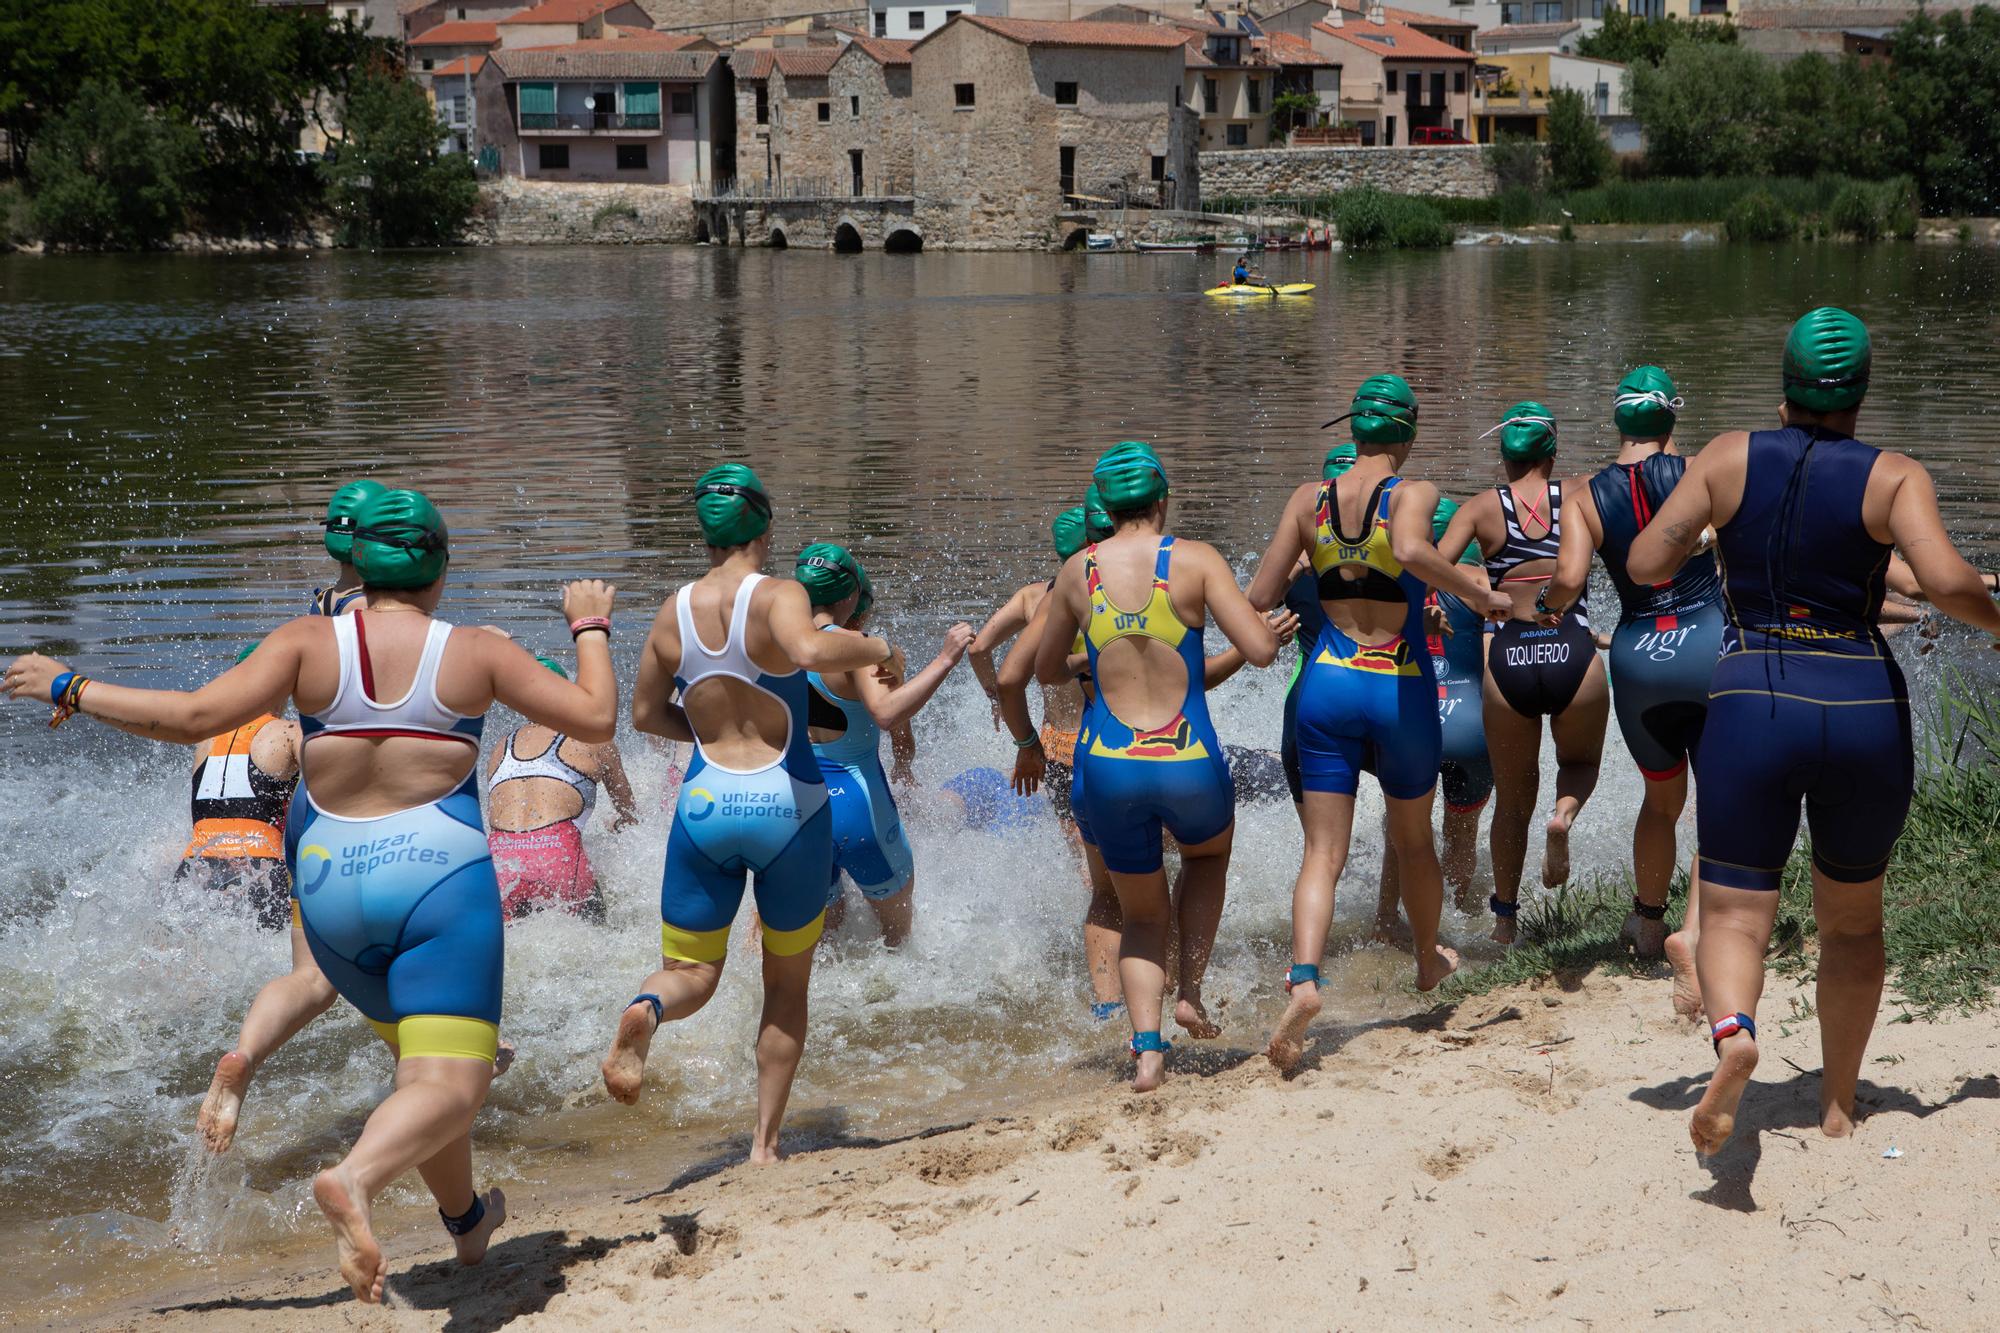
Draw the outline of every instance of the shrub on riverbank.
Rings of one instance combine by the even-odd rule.
[[[359,82],[348,99],[346,122],[347,143],[326,169],[328,199],[341,244],[402,246],[448,243],[456,237],[477,200],[477,187],[470,159],[464,154],[440,153],[437,115],[422,90],[400,77],[371,74]]]
[[[186,181],[200,150],[193,128],[161,119],[124,89],[98,82],[86,83],[70,105],[46,123],[29,156],[29,179],[33,190],[32,217],[39,234],[54,245],[137,249],[163,246],[182,225],[187,205]]]
[[[1455,242],[1456,230],[1430,202],[1413,196],[1393,195],[1368,187],[1342,193],[1331,211],[1342,246],[1351,249],[1397,248],[1402,249],[1444,248]]]
[[[1768,191],[1758,190],[1745,195],[1732,206],[1724,220],[1724,230],[1729,240],[1742,242],[1769,242],[1790,239],[1798,229],[1798,219]]]
[[[1888,977],[1907,1019],[1988,1007],[2000,986],[2000,937],[1991,924],[2000,918],[2000,716],[2000,693],[1953,677],[1942,683],[1917,757],[1919,769],[1910,815],[1888,871],[1884,908]],[[1618,934],[1632,904],[1630,881],[1602,875],[1590,883],[1569,886],[1522,908],[1522,944],[1493,966],[1464,970],[1441,987],[1440,1002],[1449,1003],[1504,986],[1550,977],[1577,978],[1599,965],[1622,966],[1627,956]],[[1786,871],[1772,944],[1774,970],[1810,974],[1816,959],[1808,855],[1802,844]],[[1685,877],[1675,884],[1670,923],[1677,929],[1685,910]]]

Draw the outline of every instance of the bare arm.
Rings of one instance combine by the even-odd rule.
[[[1204,659],[1204,690],[1214,690],[1238,672],[1248,663],[1241,650],[1233,645]],[[1299,624],[1298,616],[1285,607],[1278,607],[1265,616],[1277,637],[1280,648],[1296,639]]]
[[[611,740],[616,730],[618,698],[607,632],[586,631],[576,637],[577,675],[573,682],[547,670],[521,646],[499,636],[485,633],[474,634],[471,642],[488,672],[492,696],[528,719],[591,745]],[[611,616],[616,588],[599,580],[582,580],[565,586],[562,612],[569,623],[585,617]]]
[[[671,741],[693,742],[695,737],[682,706],[675,699],[674,676],[679,664],[675,602],[670,596],[660,608],[641,654],[631,705],[632,724],[635,730]]]
[[[79,712],[143,738],[192,745],[238,727],[264,714],[282,712],[296,685],[303,647],[316,631],[299,620],[280,627],[262,641],[257,652],[194,691],[149,690],[91,680],[79,702]],[[5,693],[10,697],[49,701],[51,684],[69,668],[65,664],[37,653],[17,658],[5,671]]]
[[[1258,611],[1267,611],[1280,604],[1293,578],[1296,564],[1305,551],[1301,532],[1304,513],[1314,501],[1317,489],[1309,484],[1296,489],[1289,501],[1246,593],[1247,599]]]
[[[1472,505],[1463,506],[1453,517],[1442,546],[1431,543],[1432,519],[1438,500],[1437,488],[1429,482],[1407,481],[1396,487],[1390,502],[1390,534],[1392,553],[1403,568],[1431,587],[1451,592],[1488,620],[1512,614],[1512,600],[1490,587],[1483,572],[1472,566],[1453,563],[1442,552],[1455,546],[1457,554],[1462,554],[1472,540]]]
[[[997,700],[1005,730],[1016,743],[1016,756],[1011,785],[1019,795],[1031,795],[1037,790],[1045,773],[1046,758],[1039,743],[1026,698],[1027,685],[1038,657],[1043,634],[1053,598],[1045,596],[999,671]]]
[[[1551,610],[1564,611],[1574,604],[1587,588],[1591,558],[1601,538],[1601,527],[1590,489],[1585,485],[1565,489],[1566,504],[1556,569],[1546,586],[1541,600]]]
[[[774,640],[799,668],[824,675],[886,664],[894,652],[885,640],[842,629],[822,630],[814,624],[809,597],[802,586],[788,581],[766,580],[775,599],[771,606],[769,624]]]
[[[2000,636],[2000,606],[1995,603],[1984,580],[1958,552],[1946,532],[1937,505],[1934,485],[1926,469],[1913,459],[1899,457],[1901,472],[1889,515],[1889,527],[1896,546],[1909,565],[1924,597],[1941,612],[1992,635]]]
[[[1069,665],[1069,649],[1079,629],[1073,603],[1083,578],[1083,555],[1077,555],[1065,564],[1055,586],[1043,600],[1036,617],[1042,621],[1041,638],[1035,649],[1034,670],[1036,678],[1044,684],[1058,684],[1075,676]]]
[[[1698,547],[1713,518],[1714,501],[1710,481],[1716,465],[1716,448],[1727,436],[1720,437],[1690,461],[1684,475],[1654,517],[1635,538],[1627,554],[1627,575],[1640,584],[1657,584],[1671,579]]]
[[[906,721],[888,730],[892,760],[891,777],[905,785],[914,785],[913,766],[917,751],[913,730]]]
[[[1280,641],[1276,630],[1237,584],[1233,573],[1218,552],[1204,543],[1190,543],[1198,555],[1203,581],[1203,599],[1217,626],[1248,663],[1260,668],[1267,667],[1275,660]],[[1288,572],[1290,565],[1286,564],[1279,567]],[[1282,597],[1282,583],[1278,595]]]
[[[600,764],[599,779],[612,803],[616,817],[611,826],[613,831],[637,822],[638,814],[634,795],[616,743],[606,743],[598,749]]]
[[[908,679],[892,686],[871,672],[852,672],[859,698],[877,724],[885,730],[892,730],[906,723],[930,700],[965,653],[974,636],[969,624],[960,623],[951,627],[938,654],[925,668]]]
[[[979,630],[968,650],[972,668],[982,688],[989,698],[997,697],[998,680],[993,655],[1000,647],[1014,638],[1026,625],[1030,617],[1027,602],[1029,588],[1024,588],[1017,591]]]

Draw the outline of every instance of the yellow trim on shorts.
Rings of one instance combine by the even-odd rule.
[[[726,958],[730,926],[708,931],[694,931],[684,929],[662,920],[662,953],[664,957],[684,962],[703,963],[719,963]]]
[[[383,1040],[397,1049],[399,1058],[445,1058],[482,1060],[490,1064],[495,1062],[498,1048],[497,1025],[483,1020],[447,1015],[412,1015],[392,1024],[369,1020],[370,1025]]]
[[[291,928],[303,930],[303,926],[300,902],[294,897],[291,901]]]
[[[807,952],[815,946],[823,934],[825,913],[823,909],[812,921],[797,929],[786,931],[775,931],[766,923],[762,923],[764,948],[772,955],[782,957],[794,956]]]

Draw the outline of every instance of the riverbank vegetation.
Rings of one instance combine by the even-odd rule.
[[[2000,936],[1992,927],[2000,912],[2000,694],[1955,677],[1942,681],[1919,742],[1919,773],[1909,818],[1888,872],[1884,906],[1888,979],[1901,1020],[1989,1007],[2000,987]],[[1439,997],[1447,1002],[1539,978],[1576,978],[1598,966],[1626,967],[1628,955],[1618,935],[1633,900],[1629,880],[1605,878],[1569,887],[1522,907],[1522,944],[1493,966],[1468,969],[1446,983]],[[1808,853],[1802,844],[1787,868],[1771,950],[1775,970],[1810,975],[1816,959]],[[1676,884],[1669,922],[1677,929],[1685,910],[1685,876]]]
[[[349,243],[406,243],[450,238],[472,207],[471,165],[436,152],[435,117],[423,92],[403,79],[400,47],[312,6],[268,6],[252,0],[0,0],[0,127],[7,132],[12,180],[0,195],[0,243],[131,249],[164,245],[180,234],[279,241],[303,235],[332,218],[337,235]],[[299,146],[309,131],[327,144],[332,162],[309,161]],[[343,156],[364,164],[342,169]]]

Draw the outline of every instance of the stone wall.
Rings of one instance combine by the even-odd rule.
[[[479,205],[468,231],[468,239],[483,244],[592,244],[693,243],[697,238],[693,190],[688,186],[600,184],[535,181],[505,176],[482,182]]]
[[[1397,193],[1455,197],[1488,197],[1497,191],[1497,182],[1478,145],[1421,148],[1327,147],[1208,152],[1199,154],[1201,190],[1204,198],[1315,195],[1342,191],[1366,185]]]

